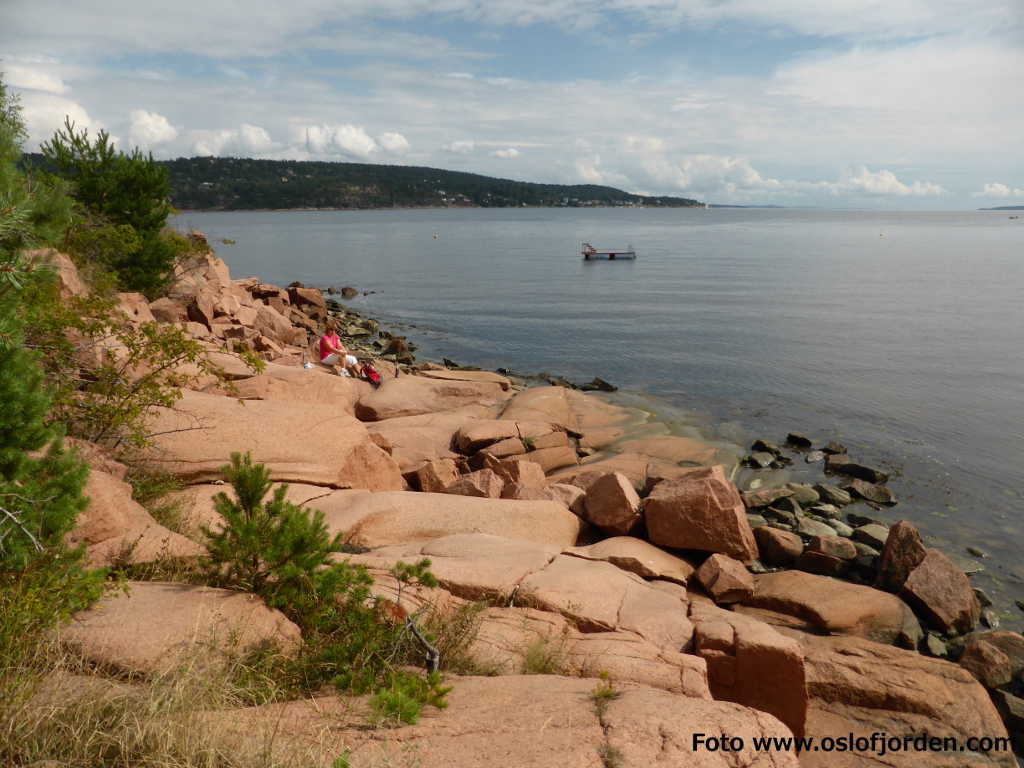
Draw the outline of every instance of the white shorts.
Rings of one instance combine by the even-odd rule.
[[[340,361],[341,357],[338,353],[333,353],[321,360],[321,363],[327,365],[335,365]],[[350,354],[344,356],[344,363],[346,367],[354,367],[358,365],[358,361],[356,357]]]

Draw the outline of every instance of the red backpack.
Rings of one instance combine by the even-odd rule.
[[[382,380],[380,374],[369,362],[363,365],[363,375],[375,388],[380,386]]]

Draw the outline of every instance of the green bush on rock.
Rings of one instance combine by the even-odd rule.
[[[268,660],[272,676],[284,678],[286,688],[309,691],[329,682],[344,692],[358,693],[377,692],[373,706],[383,718],[413,723],[424,704],[444,708],[446,691],[436,670],[423,677],[400,667],[415,660],[417,647],[408,637],[422,635],[413,618],[400,623],[389,620],[368,589],[373,582],[366,569],[335,558],[345,550],[341,534],[331,536],[320,511],[310,511],[286,501],[287,485],[280,485],[271,492],[272,483],[266,466],[253,463],[251,456],[234,453],[223,474],[234,490],[234,499],[223,492],[214,497],[216,508],[225,521],[221,530],[203,529],[209,554],[207,580],[214,585],[254,592],[299,625],[306,644],[296,660]],[[392,571],[401,589],[438,583],[429,570],[429,559],[412,564],[398,563]],[[433,650],[426,635],[423,641]]]

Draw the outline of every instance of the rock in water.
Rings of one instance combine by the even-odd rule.
[[[890,489],[882,485],[875,484],[859,479],[853,479],[842,485],[843,488],[862,498],[875,503],[888,506],[894,506],[897,502],[896,497]]]
[[[786,440],[787,444],[799,448],[806,449],[811,448],[813,444],[811,440],[803,434],[797,433],[788,433]]]

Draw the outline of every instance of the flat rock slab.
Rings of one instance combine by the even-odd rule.
[[[262,374],[234,382],[234,394],[243,399],[276,400],[309,404],[318,402],[332,412],[339,408],[354,415],[355,404],[359,398],[373,390],[369,383],[349,377],[322,374],[314,369],[277,365],[268,362],[266,369]]]
[[[487,382],[451,381],[410,375],[387,380],[377,389],[361,397],[356,406],[356,416],[363,421],[379,421],[393,418],[445,411],[469,405],[494,405],[508,400],[508,395],[499,383]]]
[[[430,378],[452,381],[482,382],[498,384],[504,390],[509,390],[512,382],[506,377],[496,373],[487,371],[481,371],[451,369],[447,370],[421,370],[418,375]]]
[[[378,569],[389,569],[399,560],[410,562],[426,557],[432,561],[431,570],[443,588],[458,597],[469,600],[496,599],[507,601],[521,581],[529,574],[544,569],[558,553],[558,548],[481,533],[467,533],[442,537],[421,545],[402,545],[380,548],[364,554],[345,556],[350,562]]]
[[[494,410],[487,406],[473,405],[442,412],[394,418],[366,424],[367,431],[384,439],[390,446],[390,453],[403,473],[417,470],[426,463],[441,458],[454,458],[458,455],[452,450],[454,436],[468,423],[474,423]]]
[[[478,632],[470,648],[471,656],[483,667],[506,675],[536,670],[537,659],[541,659],[551,670],[564,675],[590,676],[603,673],[616,681],[633,682],[692,697],[710,699],[705,662],[696,656],[662,650],[632,632],[623,631],[580,633],[560,614],[519,607],[491,607],[484,610]],[[528,655],[533,668],[526,667]]]
[[[250,452],[254,461],[267,465],[272,480],[374,490],[397,490],[405,487],[399,468],[389,455],[372,442],[364,426],[344,411],[325,413],[322,406],[283,401],[258,400],[246,401],[185,390],[174,408],[154,408],[148,422],[153,444],[143,455],[148,466],[173,474],[190,484],[223,480],[222,469],[228,462],[232,452]]]
[[[301,641],[300,629],[278,611],[269,608],[252,594],[200,586],[155,582],[128,582],[128,591],[108,594],[89,610],[77,614],[71,623],[59,630],[60,642],[74,649],[88,661],[126,673],[149,674],[169,671],[179,663],[211,658],[211,650],[227,654],[240,654],[255,646],[270,642],[286,652],[296,649]]]
[[[223,527],[223,518],[216,510],[213,498],[220,493],[224,493],[234,500],[235,496],[230,485],[222,484],[201,484],[189,486],[179,491],[171,492],[164,497],[164,501],[176,505],[180,523],[180,529],[191,538],[202,541],[201,530],[203,526],[215,531]],[[319,486],[289,482],[285,497],[288,502],[301,506],[310,500],[330,495],[335,489]]]
[[[272,758],[308,755],[310,764],[327,764],[344,751],[352,768],[391,765],[449,766],[453,768],[489,768],[499,765],[521,768],[607,768],[606,754],[615,754],[621,768],[685,766],[693,768],[799,768],[796,756],[790,753],[758,753],[752,749],[753,738],[790,736],[788,729],[769,715],[728,703],[692,698],[627,683],[617,685],[620,695],[607,706],[602,723],[595,712],[592,694],[601,681],[595,678],[570,678],[547,675],[452,678],[447,710],[425,708],[417,725],[375,730],[365,728],[368,711],[364,703],[345,698],[331,697],[208,714],[208,723],[226,739],[235,739],[235,752],[246,754],[245,745],[273,730]],[[692,748],[693,732],[721,733],[725,730],[742,738],[748,746],[742,753],[728,753]]]
[[[580,528],[580,519],[561,504],[553,501],[523,501],[466,497],[447,494],[388,492],[355,494],[328,500],[332,506],[327,521],[333,532],[345,532],[350,543],[368,547],[424,542],[458,533],[483,533],[560,548],[575,544]]]
[[[577,432],[578,423],[567,396],[568,390],[562,387],[552,386],[540,386],[530,388],[515,395],[506,405],[501,416],[502,420],[543,422],[553,424],[564,431]]]
[[[462,452],[469,454],[496,443],[509,439],[538,438],[555,431],[555,427],[547,422],[520,421],[501,419],[475,419],[461,426],[455,436],[455,443]]]
[[[582,631],[602,631],[626,629],[638,634],[659,647],[677,651],[687,646],[692,636],[692,627],[686,615],[688,605],[677,595],[672,595],[650,586],[640,578],[607,563],[560,555],[542,570],[532,573],[522,581],[516,598],[519,602],[563,614]]]
[[[662,459],[674,464],[707,465],[719,463],[721,458],[718,450],[702,442],[689,438],[673,436],[662,436],[649,438],[623,441],[615,446],[622,452],[641,454]]]
[[[561,470],[550,475],[550,481],[576,484],[576,478],[588,474],[599,475],[614,472],[619,472],[628,478],[638,492],[646,490],[653,478],[663,479],[684,477],[697,470],[693,468],[680,467],[664,460],[637,453],[621,453],[610,455],[599,454],[583,460],[578,467]]]
[[[916,618],[908,605],[894,595],[871,588],[827,577],[796,571],[784,571],[755,576],[755,592],[743,604],[791,615],[809,622],[821,630],[836,634],[859,636],[885,643],[912,642],[915,646],[922,633]]]
[[[591,560],[602,560],[648,580],[659,579],[677,583],[685,587],[695,568],[685,560],[669,553],[641,539],[619,535],[588,546],[567,548],[562,553]]]

